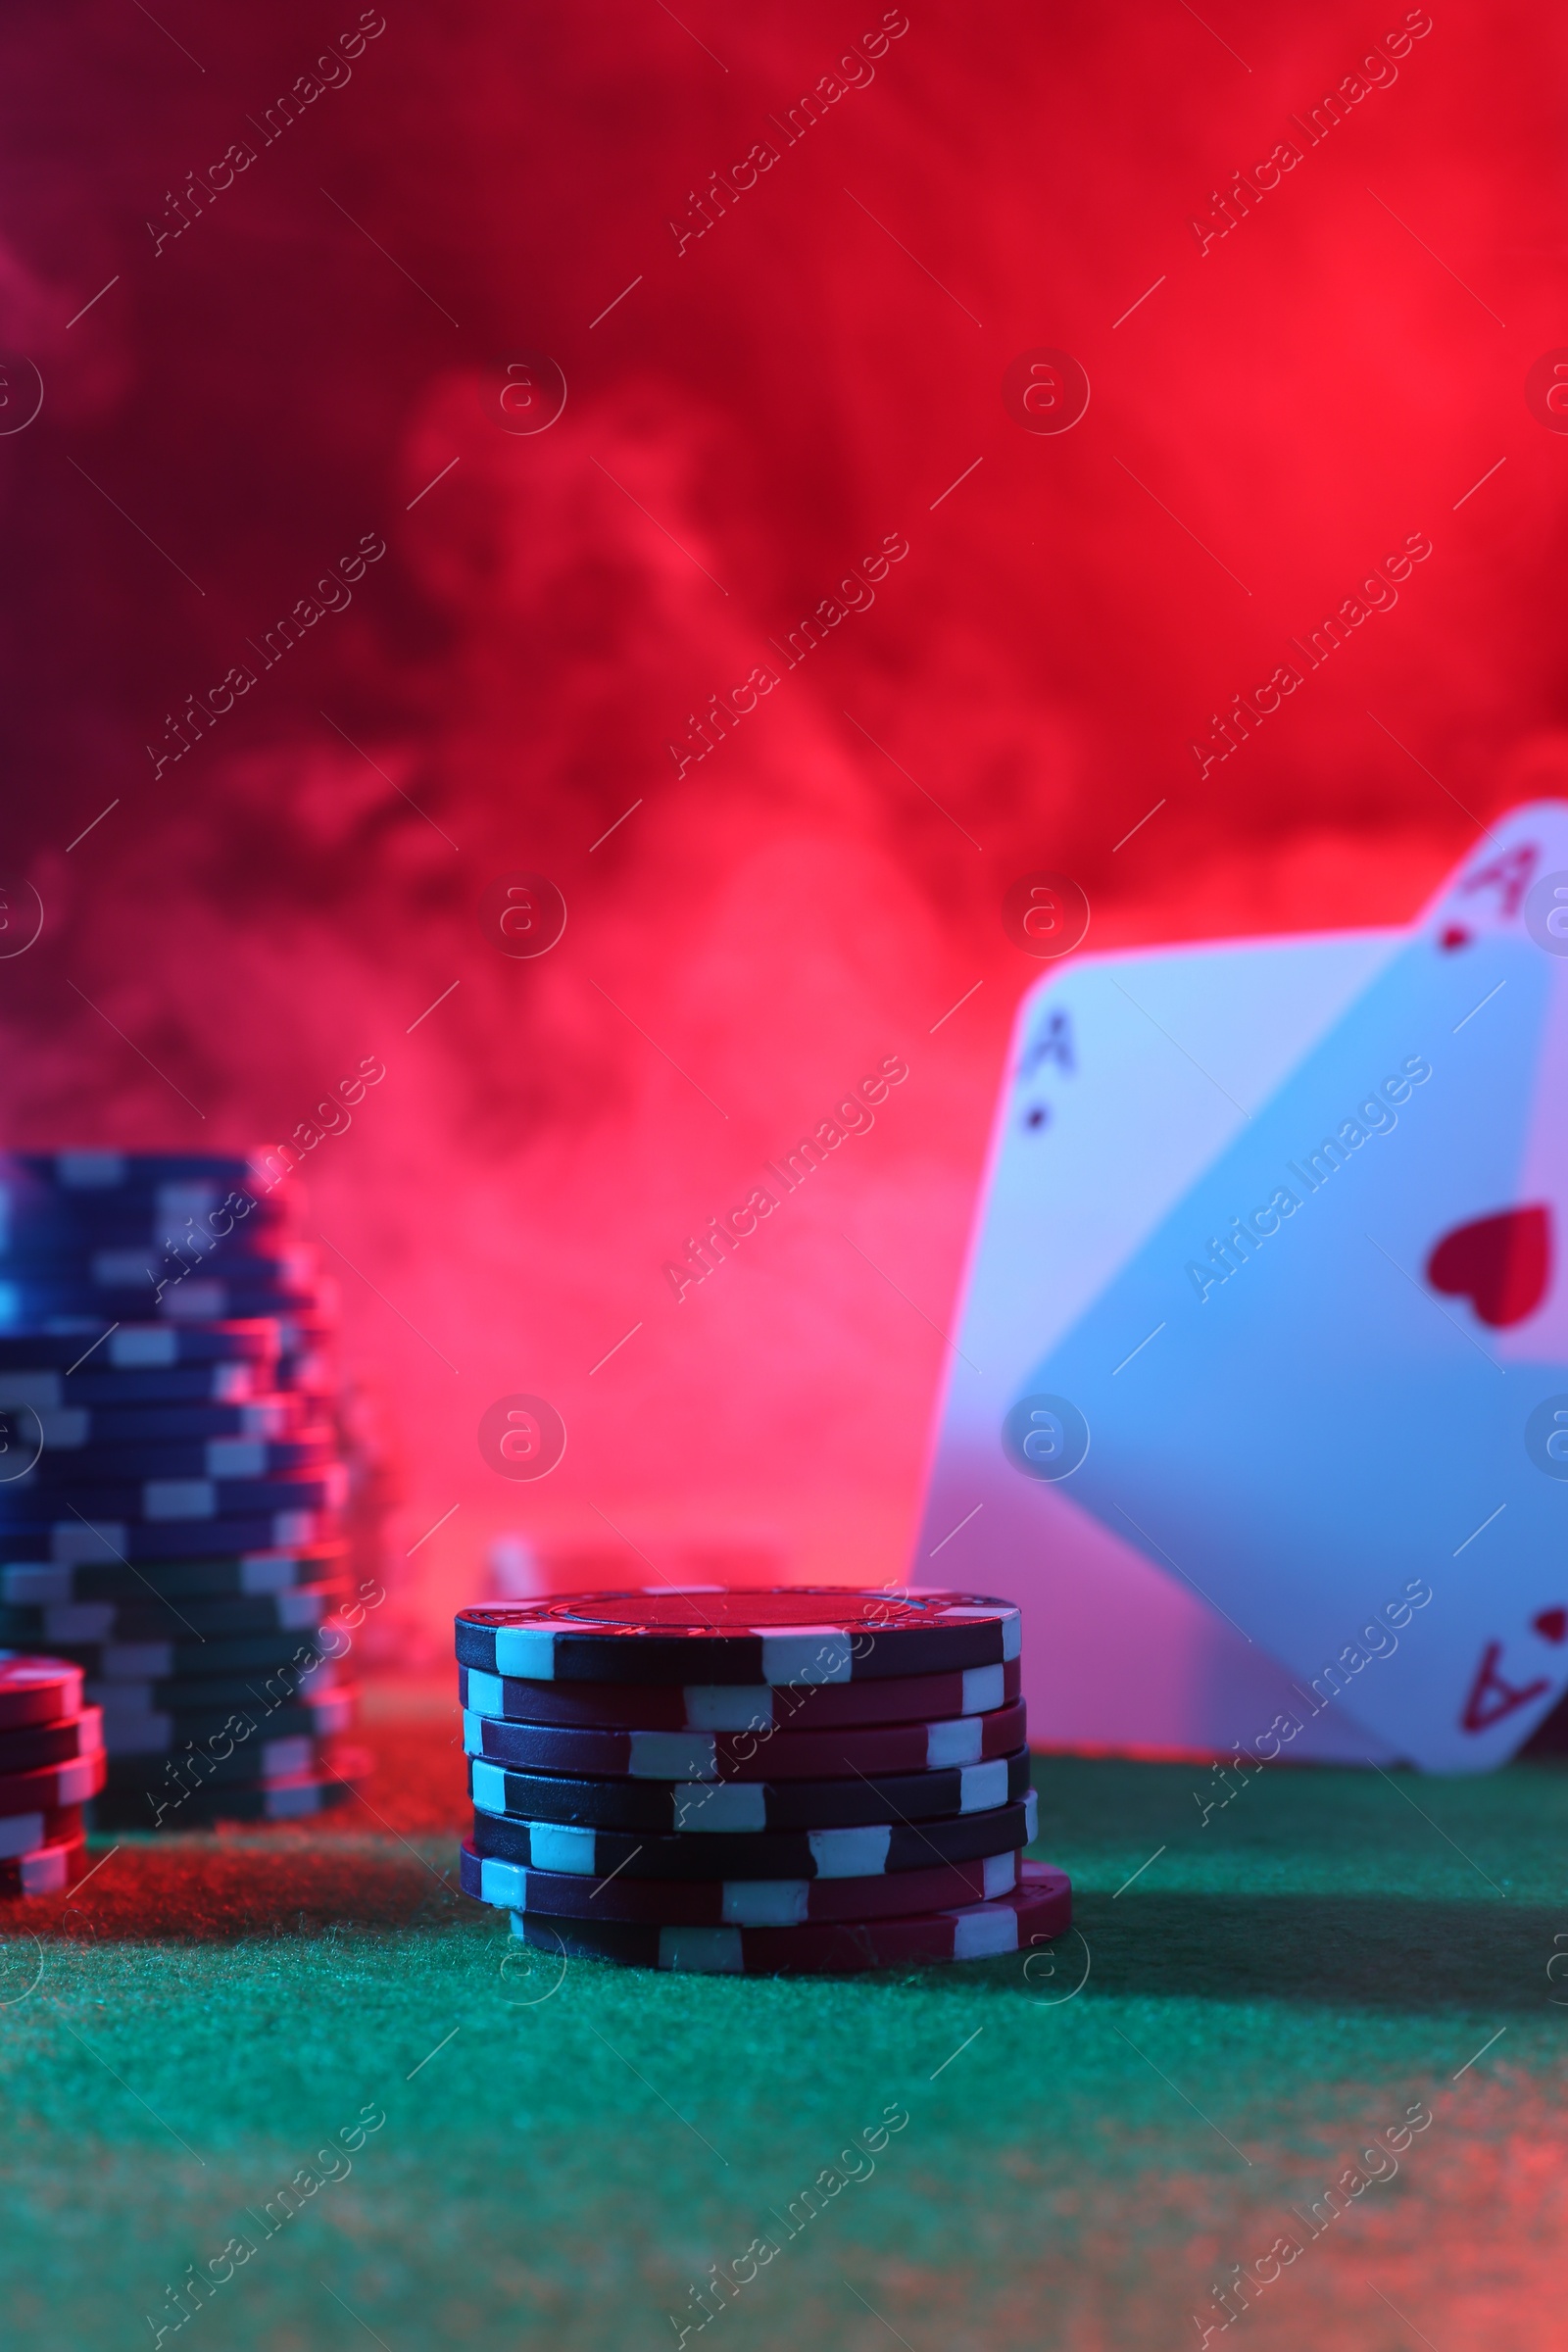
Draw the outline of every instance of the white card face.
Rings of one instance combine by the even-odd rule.
[[[1127,1529],[1080,1508],[1072,1487],[1019,1476],[998,1442],[1002,1418],[1035,1362],[1066,1332],[1279,1084],[1404,943],[1406,933],[1393,931],[1079,958],[1047,972],[1019,1008],[983,1190],[911,1577],[1013,1596],[1029,1611],[1023,1669],[1034,1736],[1052,1744],[1155,1753],[1224,1750],[1264,1733],[1282,1710],[1304,1711],[1283,1666],[1217,1613]],[[1326,1758],[1393,1755],[1337,1704],[1298,1735],[1290,1752]]]
[[[1323,1718],[1343,1711],[1399,1754],[1434,1772],[1485,1770],[1510,1755],[1568,1685],[1568,1357],[1563,1248],[1568,1216],[1568,808],[1553,803],[1518,811],[1497,826],[1396,952],[1146,1230],[1092,1300],[1007,1396],[997,1441],[1023,1480],[1064,1487],[1078,1510],[1200,1586],[1215,1608],[1279,1661]]]

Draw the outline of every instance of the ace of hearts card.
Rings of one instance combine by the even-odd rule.
[[[1242,1747],[1282,1720],[1297,1755],[1482,1771],[1512,1755],[1568,1687],[1568,808],[1548,803],[1502,818],[1409,931],[1080,959],[1034,990],[1019,1013],[912,1574],[999,1591],[1032,1606],[1035,1718],[1047,1743],[1169,1754]]]

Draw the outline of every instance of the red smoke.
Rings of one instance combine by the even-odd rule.
[[[664,1542],[774,1531],[798,1571],[867,1579],[900,1572],[1004,1032],[1031,965],[1002,932],[1002,896],[1031,866],[1072,873],[1094,906],[1089,945],[1401,919],[1497,808],[1563,777],[1556,590],[1568,442],[1526,406],[1526,373],[1562,340],[1561,29],[1539,5],[1461,18],[1332,5],[1301,15],[1149,6],[929,13],[804,7],[768,24],[719,10],[618,5],[554,21],[480,0],[454,18],[283,5],[228,20],[103,5],[13,11],[0,35],[9,248],[0,257],[0,341],[41,371],[42,413],[0,442],[5,520],[7,884],[42,894],[44,936],[0,971],[8,1142],[229,1147],[288,1134],[370,1053],[389,1076],[305,1162],[318,1227],[341,1251],[349,1355],[389,1392],[409,1495],[403,1548],[461,1504],[412,1560],[432,1607],[475,1589],[484,1536],[516,1525],[595,1542],[635,1577]],[[891,1054],[910,1074],[712,1277],[677,1299],[662,1269]],[[478,1457],[477,1419],[506,1391],[542,1393],[567,1422],[566,1459],[539,1486],[506,1487]],[[487,886],[519,869],[553,878],[570,917],[549,956],[511,961],[480,931]],[[1070,353],[1093,389],[1070,432],[1023,431],[1000,392],[1009,362],[1041,346]],[[565,411],[538,436],[500,430],[495,361],[547,353],[565,374]],[[1221,761],[1215,723],[1285,666],[1302,677]],[[751,678],[757,699],[698,761],[695,723]],[[1415,534],[1433,550],[1386,594],[1362,585]],[[1313,630],[1354,601],[1342,643],[1308,667]],[[818,645],[787,668],[791,632],[828,599]]]

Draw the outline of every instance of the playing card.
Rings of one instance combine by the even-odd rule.
[[[1032,1730],[1049,1744],[1154,1753],[1223,1751],[1264,1734],[1284,1710],[1304,1711],[1284,1667],[1201,1597],[1202,1562],[1192,1559],[1186,1579],[1113,1516],[1108,1523],[1079,1505],[1072,1482],[1020,1476],[1001,1446],[1001,1423],[1031,1366],[1064,1335],[1272,1092],[1404,943],[1402,931],[1088,956],[1048,971],[1020,1007],[994,1131],[913,1566],[912,1577],[1003,1592],[1026,1604],[1036,1633],[1024,1658]],[[1324,1757],[1391,1754],[1338,1706],[1297,1735],[1291,1752]]]
[[[1431,1771],[1484,1770],[1512,1753],[1568,1683],[1568,1304],[1561,1266],[1568,1179],[1568,808],[1553,803],[1516,811],[1494,830],[1409,935],[1261,1100],[1231,1086],[1238,1115],[1216,1151],[1159,1208],[1115,1269],[1004,1397],[997,1444],[1023,1483],[1063,1488],[1078,1511],[1203,1592],[1210,1606],[1283,1666],[1309,1711],[1300,1737],[1331,1723],[1366,1728],[1387,1747]],[[1154,1118],[1140,1149],[1165,1160],[1166,1129]]]

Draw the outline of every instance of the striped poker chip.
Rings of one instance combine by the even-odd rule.
[[[50,1333],[0,1331],[0,1367],[9,1372],[84,1369],[91,1362],[100,1370],[153,1370],[219,1362],[268,1362],[278,1354],[278,1330],[270,1319],[255,1318],[179,1323],[123,1322],[110,1330],[110,1317],[96,1325],[89,1318],[83,1328]],[[0,1296],[12,1286],[0,1282]]]
[[[27,1770],[0,1773],[0,1821],[85,1803],[103,1787],[108,1761],[101,1747],[66,1761]]]
[[[263,1155],[129,1152],[115,1151],[74,1150],[51,1152],[18,1152],[5,1153],[3,1166],[9,1175],[21,1174],[72,1196],[95,1198],[171,1185],[206,1185],[214,1190],[240,1186],[267,1172]]]
[[[0,1264],[14,1263],[24,1275],[48,1282],[87,1282],[98,1288],[174,1288],[214,1267],[233,1272],[241,1281],[286,1279],[297,1287],[308,1287],[323,1273],[318,1249],[283,1222],[264,1224],[252,1217],[223,1236],[199,1225],[173,1244],[160,1237],[170,1223],[139,1210],[93,1214],[68,1207],[33,1216],[13,1217]]]
[[[302,1586],[329,1583],[347,1574],[348,1546],[340,1543],[304,1549],[274,1550],[132,1567],[111,1559],[75,1563],[11,1563],[0,1567],[0,1604],[38,1606],[91,1601],[133,1602],[155,1596],[173,1600],[280,1592]]]
[[[263,1717],[273,1707],[315,1703],[319,1696],[341,1690],[338,1659],[317,1657],[311,1643],[302,1640],[291,1663],[263,1669],[195,1671],[154,1676],[131,1673],[113,1675],[90,1669],[85,1686],[86,1699],[104,1709],[106,1744],[115,1749],[120,1744],[118,1726],[132,1717],[236,1712]],[[128,1654],[134,1659],[143,1654],[139,1646]]]
[[[99,1188],[57,1185],[20,1168],[11,1154],[0,1158],[0,1210],[13,1236],[26,1241],[55,1236],[114,1234],[133,1243],[155,1235],[182,1240],[187,1254],[220,1244],[231,1245],[258,1227],[273,1236],[299,1231],[301,1200],[280,1187],[270,1196],[241,1190],[239,1182],[132,1173],[120,1186]]]
[[[703,1782],[611,1781],[511,1771],[477,1757],[468,1760],[469,1789],[477,1810],[572,1825],[700,1837],[851,1828],[892,1821],[910,1823],[990,1811],[1021,1797],[1030,1786],[1027,1748],[984,1762],[933,1772],[825,1780]]]
[[[78,1830],[34,1847],[15,1857],[0,1860],[0,1896],[41,1897],[63,1892],[84,1875],[86,1868],[85,1835]]]
[[[329,1429],[279,1439],[243,1435],[106,1442],[61,1446],[52,1443],[47,1425],[43,1429],[43,1449],[33,1472],[23,1482],[14,1482],[14,1491],[97,1488],[119,1484],[136,1487],[182,1482],[254,1482],[320,1470],[335,1460],[336,1441]]]
[[[46,1375],[54,1385],[39,1410],[44,1461],[56,1460],[73,1453],[99,1455],[105,1449],[202,1446],[214,1440],[249,1440],[271,1444],[296,1441],[309,1430],[306,1398],[295,1394],[270,1394],[248,1401],[88,1405],[51,1401],[63,1394],[60,1375]],[[0,1410],[31,1400],[13,1393],[17,1384],[0,1374]]]
[[[79,1642],[61,1645],[66,1655],[74,1658],[91,1682],[152,1682],[187,1676],[208,1678],[306,1669],[311,1663],[340,1654],[331,1628],[306,1628],[295,1631],[208,1639],[193,1636],[177,1641],[166,1639],[119,1642]]]
[[[260,1267],[250,1279],[224,1279],[199,1271],[158,1293],[144,1278],[133,1287],[98,1286],[87,1280],[63,1281],[8,1276],[0,1287],[4,1327],[14,1332],[37,1329],[63,1334],[80,1330],[89,1335],[118,1320],[156,1318],[161,1328],[180,1330],[190,1325],[208,1326],[318,1311],[321,1294],[318,1286],[261,1279]]]
[[[38,1848],[82,1834],[84,1820],[83,1803],[79,1801],[60,1805],[43,1803],[23,1811],[0,1814],[0,1864],[13,1863]]]
[[[941,1674],[904,1676],[875,1682],[780,1686],[706,1684],[674,1686],[526,1681],[459,1666],[460,1704],[477,1715],[569,1730],[746,1733],[831,1731],[991,1712],[1018,1699],[1021,1686],[1020,1661],[1015,1657],[1005,1662]]]
[[[176,1242],[155,1239],[145,1220],[84,1218],[69,1211],[51,1218],[12,1221],[8,1248],[0,1249],[0,1270],[16,1273],[24,1296],[29,1285],[141,1293],[144,1312],[151,1294],[184,1292],[216,1273],[240,1286],[283,1287],[310,1295],[323,1277],[318,1250],[278,1225],[238,1229],[226,1238],[198,1230]]]
[[[1020,1615],[1013,1602],[950,1592],[879,1592],[849,1588],[791,1587],[748,1590],[664,1587],[465,1609],[455,1619],[458,1663],[504,1677],[542,1681],[654,1684],[840,1684],[1003,1663],[1020,1654]]]
[[[80,1642],[121,1644],[162,1640],[230,1638],[313,1629],[322,1624],[342,1602],[348,1590],[346,1580],[338,1580],[255,1595],[163,1598],[144,1592],[139,1599],[121,1602],[97,1600],[29,1607],[0,1605],[0,1640],[50,1650]]]
[[[52,1522],[62,1503],[61,1490],[78,1495],[93,1521],[120,1521],[142,1525],[190,1522],[339,1507],[346,1498],[346,1470],[334,1461],[318,1472],[255,1478],[244,1473],[91,1481],[89,1472],[73,1468],[44,1482],[40,1466],[0,1486],[0,1524],[35,1526]]]
[[[322,1760],[321,1741],[312,1734],[275,1733],[270,1728],[238,1745],[228,1737],[217,1741],[186,1742],[165,1750],[117,1752],[109,1758],[104,1788],[113,1796],[177,1795],[228,1784],[266,1782],[316,1774]]]
[[[0,1730],[0,1777],[67,1763],[96,1753],[104,1747],[103,1711],[95,1706],[85,1706],[61,1720],[9,1730]]]
[[[858,1878],[917,1870],[1022,1848],[1038,1835],[1037,1798],[1032,1788],[1022,1798],[992,1811],[915,1824],[889,1823],[800,1832],[655,1836],[475,1813],[471,1841],[476,1853],[552,1872],[603,1881],[612,1877],[690,1880]]]
[[[172,1832],[207,1827],[221,1821],[281,1821],[311,1818],[349,1802],[356,1793],[355,1783],[370,1769],[367,1756],[352,1750],[314,1770],[266,1779],[212,1784],[185,1789],[162,1782],[129,1790],[107,1791],[92,1804],[94,1828]]]
[[[340,1537],[339,1514],[332,1510],[280,1509],[268,1515],[153,1522],[107,1518],[36,1519],[21,1523],[0,1521],[0,1563],[35,1562],[69,1564],[98,1560],[136,1564],[166,1560],[191,1559],[313,1545]]]
[[[839,1732],[751,1731],[740,1733],[571,1730],[498,1720],[466,1711],[463,1741],[467,1755],[518,1772],[681,1783],[822,1781],[850,1775],[923,1775],[1006,1757],[1026,1744],[1026,1712],[1022,1699],[992,1713]]]
[[[296,1738],[319,1740],[333,1738],[350,1729],[358,1705],[358,1690],[345,1684],[309,1700],[291,1699],[276,1704],[254,1692],[230,1707],[188,1711],[110,1704],[103,1709],[112,1766],[121,1757],[160,1757],[192,1747],[222,1761],[243,1751],[256,1753],[256,1744]]]
[[[555,1956],[598,1958],[670,1971],[754,1974],[834,1973],[987,1959],[1023,1951],[1063,1934],[1071,1924],[1071,1887],[1065,1874],[1045,1864],[1023,1863],[1015,1888],[977,1903],[911,1916],[780,1926],[693,1926],[547,1916],[533,1912],[513,1912],[513,1934],[530,1945]]]
[[[744,1879],[705,1881],[617,1877],[608,1882],[539,1870],[481,1854],[466,1840],[460,1853],[460,1884],[465,1894],[494,1907],[574,1919],[620,1921],[675,1926],[786,1926],[906,1915],[925,1910],[965,1905],[1009,1892],[1018,1881],[1018,1854],[1010,1849],[974,1860],[872,1877],[769,1880]]]
[[[150,1368],[102,1368],[98,1351],[64,1369],[46,1364],[8,1365],[0,1358],[0,1410],[28,1404],[42,1416],[57,1410],[104,1407],[122,1409],[247,1402],[276,1395],[272,1359],[221,1359]]]
[[[10,1731],[77,1715],[81,1709],[83,1692],[82,1668],[74,1662],[45,1656],[20,1655],[0,1648],[0,1731]]]
[[[280,1202],[256,1203],[241,1220],[206,1188],[153,1187],[132,1195],[100,1199],[7,1185],[0,1179],[0,1269],[11,1263],[28,1270],[90,1272],[95,1280],[107,1279],[111,1255],[122,1259],[123,1277],[138,1282],[171,1280],[184,1269],[215,1261],[225,1266],[270,1263],[300,1250],[296,1221]]]

